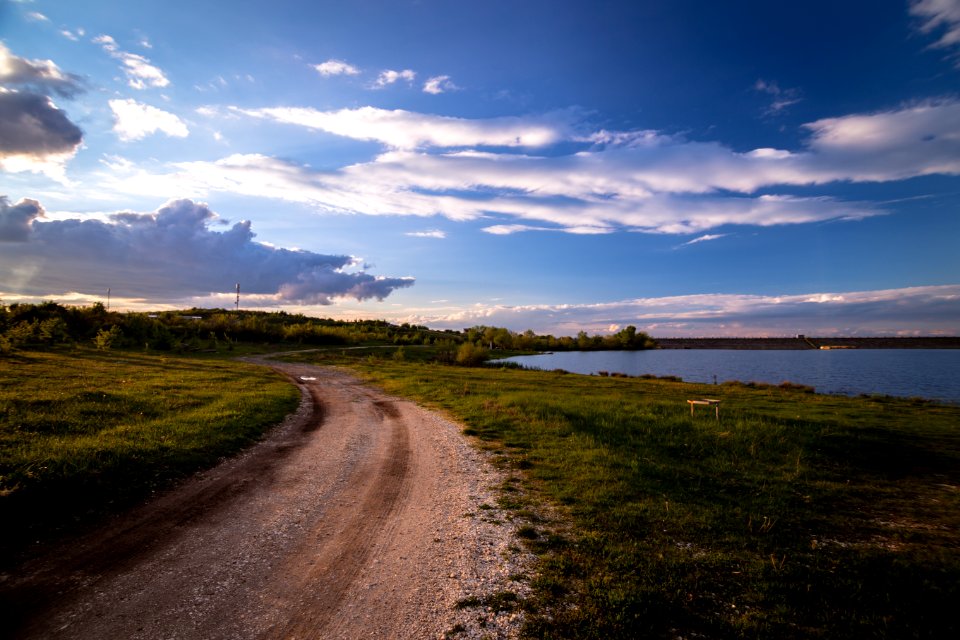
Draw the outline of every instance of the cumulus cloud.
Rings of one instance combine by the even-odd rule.
[[[395,83],[400,80],[404,80],[412,83],[416,76],[416,72],[409,69],[399,71],[395,70],[385,70],[380,73],[374,83],[374,88],[382,88]]]
[[[231,108],[234,112],[284,123],[298,125],[354,139],[377,141],[394,148],[409,149],[425,146],[440,147],[496,146],[515,147],[538,147],[557,143],[571,137],[568,112],[562,112],[539,117],[506,117],[486,119],[469,119],[418,113],[404,110],[388,110],[367,106],[362,108],[322,111],[311,108],[281,107],[256,109]]]
[[[45,212],[38,201],[24,198],[12,206],[6,196],[0,196],[0,242],[23,242],[27,240],[33,221],[44,216]]]
[[[444,93],[448,91],[454,91],[459,88],[453,83],[448,75],[441,75],[429,78],[423,85],[423,90],[425,93],[434,94],[434,95]]]
[[[149,135],[160,132],[173,137],[185,137],[189,135],[189,131],[185,123],[177,116],[169,112],[129,99],[115,99],[109,101],[109,105],[114,114],[114,130],[121,140],[128,141],[141,139]]]
[[[413,285],[413,278],[382,278],[356,269],[356,258],[277,248],[256,242],[249,222],[240,222],[221,232],[210,230],[218,216],[205,205],[189,200],[170,201],[154,212],[146,214],[125,212],[111,215],[107,221],[73,219],[36,222],[43,211],[38,202],[25,200],[12,206],[0,200],[0,236],[8,241],[0,255],[0,270],[11,275],[4,283],[5,290],[16,294],[41,296],[63,292],[98,293],[109,287],[118,297],[147,298],[160,302],[231,291],[238,281],[245,292],[270,304],[286,303],[329,304],[338,298],[383,299],[397,289]]]
[[[82,141],[82,132],[49,97],[27,92],[0,91],[0,169],[12,172],[30,171],[44,173],[56,178],[62,178],[64,164],[74,156]]]
[[[170,82],[162,70],[152,64],[149,59],[143,56],[121,50],[114,39],[108,35],[101,35],[93,39],[95,43],[100,44],[109,55],[122,63],[123,70],[127,77],[128,85],[135,89],[141,90],[152,87],[159,88],[168,86]]]
[[[354,66],[342,60],[331,59],[319,64],[313,65],[314,69],[321,75],[325,77],[340,75],[358,75],[361,71]]]
[[[919,29],[926,34],[937,32],[940,38],[931,46],[947,49],[954,49],[954,54],[957,59],[957,64],[960,65],[960,56],[957,56],[956,50],[960,45],[960,0],[912,0],[910,7],[910,14],[920,19]]]
[[[956,335],[960,328],[960,284],[866,291],[807,293],[775,296],[747,294],[704,294],[635,299],[588,304],[525,305],[518,306],[479,304],[461,308],[446,308],[438,312],[422,309],[402,320],[438,328],[461,328],[477,324],[504,326],[517,331],[530,330],[557,335],[573,335],[582,329],[592,333],[605,333],[612,326],[634,325],[639,329],[659,337],[760,335],[783,336],[803,333],[821,335],[899,335],[906,326],[918,334]]]
[[[0,85],[8,86],[12,85],[38,93],[53,92],[65,98],[71,98],[84,90],[81,78],[74,74],[65,73],[51,60],[28,60],[15,55],[0,41]]]

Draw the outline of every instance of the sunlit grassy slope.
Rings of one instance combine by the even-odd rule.
[[[543,557],[535,597],[524,605],[531,611],[528,636],[577,638],[698,637],[806,638],[813,637],[959,637],[955,609],[960,593],[960,408],[907,400],[821,396],[799,390],[696,385],[656,380],[605,378],[532,371],[471,369],[367,358],[350,365],[387,390],[447,410],[500,455],[528,487],[527,499],[505,492],[505,503],[529,515],[531,503],[547,498],[569,515],[573,529],[534,520],[523,530]],[[719,422],[710,409],[691,417],[686,400],[705,396],[722,400]]]
[[[96,512],[136,500],[174,478],[206,466],[254,441],[296,407],[299,395],[295,387],[267,369],[239,363],[88,350],[71,350],[59,352],[23,352],[0,359],[0,520],[4,520],[4,537],[16,537],[32,530],[56,526],[91,511]]]

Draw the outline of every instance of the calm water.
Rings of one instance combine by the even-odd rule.
[[[510,358],[515,363],[548,370],[558,368],[578,373],[591,374],[602,370],[637,375],[647,374],[680,376],[685,381],[710,383],[730,380],[751,381],[777,384],[786,381],[814,386],[818,392],[854,395],[863,393],[928,398],[960,403],[960,350],[939,349],[935,350],[859,349],[822,351],[814,350],[779,351],[747,350],[674,350],[563,352]]]

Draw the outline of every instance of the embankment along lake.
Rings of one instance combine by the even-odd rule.
[[[658,349],[641,351],[575,351],[512,357],[506,360],[528,367],[547,370],[562,369],[575,373],[594,374],[603,371],[634,375],[677,376],[688,382],[708,383],[734,381],[778,384],[785,381],[812,386],[820,393],[852,395],[875,394],[909,397],[918,397],[960,404],[960,349],[865,349],[807,350],[679,349]]]

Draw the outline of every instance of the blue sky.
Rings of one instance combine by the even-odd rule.
[[[960,326],[960,0],[723,3],[689,0],[639,2],[239,1],[106,1],[0,0],[0,299],[9,302],[51,299],[79,303],[103,300],[109,287],[114,306],[133,309],[231,305],[239,281],[243,306],[342,318],[378,318],[448,329],[487,324],[559,334],[601,333],[632,324],[655,335],[959,334]]]

